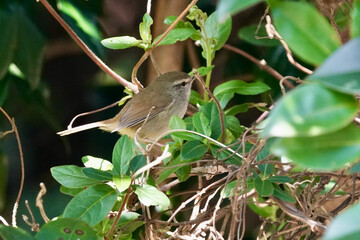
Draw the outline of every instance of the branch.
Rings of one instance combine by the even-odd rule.
[[[222,135],[222,142],[225,142],[226,136],[225,125],[224,114],[222,110],[221,106],[219,102],[210,90],[206,85],[202,78],[200,76],[196,69],[193,69],[193,73],[195,76],[199,81],[203,87],[203,88],[209,95],[214,101],[216,104],[219,111],[220,122]]]
[[[96,64],[105,72],[115,79],[118,82],[125,87],[131,89],[134,93],[138,93],[139,89],[138,86],[128,81],[119,75],[115,72],[109,67],[97,56],[95,54],[79,37],[51,6],[47,1],[48,0],[37,0],[35,1],[40,1],[49,12],[59,23],[67,32],[72,38],[80,47],[93,61]]]
[[[267,72],[278,80],[280,81],[283,77],[281,74],[267,64],[265,60],[261,60],[261,61],[252,56],[246,52],[240,49],[235,47],[228,44],[226,44],[222,47],[228,50],[232,51],[240,55],[241,55],[249,60],[259,66],[260,69],[267,71]],[[284,84],[291,89],[295,87],[290,83],[291,82],[286,81],[284,81]]]
[[[12,127],[11,133],[12,132],[16,133],[15,134],[18,146],[20,159],[21,167],[21,179],[20,186],[16,200],[14,204],[12,218],[12,226],[15,227],[16,227],[16,216],[19,203],[23,188],[25,176],[25,171],[23,153],[21,143],[19,135],[17,128],[15,124],[15,120],[10,118],[8,114],[0,107],[0,111],[3,113],[10,123]],[[5,132],[8,133],[9,133],[9,131]]]
[[[142,63],[149,57],[152,52],[156,47],[169,33],[177,24],[187,13],[190,9],[190,8],[196,4],[198,0],[192,0],[192,1],[177,18],[168,28],[162,35],[153,45],[149,50],[147,50],[136,64],[133,69],[131,78],[133,82],[137,83],[138,81],[136,76],[137,74],[137,72]]]

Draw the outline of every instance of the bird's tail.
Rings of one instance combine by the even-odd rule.
[[[97,122],[81,125],[73,128],[58,132],[57,134],[61,136],[69,135],[75,133],[86,130],[99,127],[104,127],[104,121],[100,121],[98,122]]]

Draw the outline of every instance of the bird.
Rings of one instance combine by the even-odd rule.
[[[169,129],[169,121],[175,114],[181,118],[185,115],[187,108],[191,91],[192,84],[195,78],[190,76],[184,72],[172,71],[160,75],[151,82],[148,86],[142,89],[127,102],[117,115],[109,119],[86,124],[58,132],[58,135],[63,136],[72,134],[94,128],[98,128],[111,133],[116,132],[122,135],[127,134],[130,138],[134,138],[137,130],[141,127],[136,136],[141,141],[154,141],[165,132]]]

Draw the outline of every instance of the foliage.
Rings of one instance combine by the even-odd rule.
[[[246,205],[261,218],[261,226],[257,236],[275,236],[281,239],[304,239],[324,234],[324,239],[359,239],[359,227],[355,224],[360,212],[358,204],[338,215],[325,231],[325,224],[351,203],[359,198],[357,173],[359,168],[357,162],[360,157],[360,133],[357,116],[359,105],[356,96],[360,91],[360,70],[359,1],[355,0],[350,15],[342,4],[337,13],[349,16],[343,29],[336,24],[336,16],[327,15],[319,11],[311,2],[270,0],[265,3],[269,9],[274,26],[269,22],[245,27],[238,32],[238,37],[250,44],[274,51],[284,48],[278,40],[265,38],[257,40],[254,36],[276,33],[286,42],[285,48],[288,56],[293,54],[297,63],[291,62],[306,73],[291,73],[293,77],[283,77],[265,62],[258,61],[258,65],[279,80],[284,92],[283,96],[260,74],[256,74],[251,82],[233,78],[217,85],[212,93],[205,92],[203,96],[193,90],[189,102],[196,106],[196,111],[184,119],[174,116],[169,123],[168,141],[159,157],[150,160],[149,150],[155,145],[142,146],[125,135],[120,137],[113,148],[111,160],[90,156],[83,157],[83,166],[63,165],[50,168],[52,176],[61,186],[60,191],[73,197],[58,218],[43,225],[34,237],[22,229],[0,225],[0,236],[4,239],[104,239],[134,239],[145,232],[146,236],[156,234],[164,238],[193,237],[215,239],[222,234],[230,239],[243,238]],[[151,29],[154,22],[151,16],[145,13],[139,26],[139,39],[133,36],[121,36],[102,39],[101,44],[107,48],[119,50],[134,47],[140,48],[146,52],[158,46],[175,44],[180,41],[196,41],[200,47],[204,65],[189,74],[205,77],[204,88],[209,89],[216,66],[215,59],[219,50],[230,49],[226,44],[232,31],[232,16],[243,10],[260,2],[255,0],[237,1],[220,0],[216,11],[210,14],[195,6],[190,9],[185,20],[180,20],[167,35],[153,36]],[[37,89],[40,85],[40,73],[44,41],[26,16],[19,14],[23,6],[16,4],[8,4],[0,9],[0,29],[5,32],[0,38],[0,91],[0,105],[6,100],[7,86],[14,76],[25,80],[28,88]],[[59,0],[59,9],[71,19],[77,31],[89,36],[88,43],[101,55],[100,34],[97,26],[70,2]],[[249,127],[239,121],[239,113],[248,113],[250,108],[256,108],[261,116]],[[176,195],[189,194],[171,186],[196,182],[192,176],[198,176],[198,187],[192,187],[191,195],[186,199],[178,200]],[[345,196],[343,202],[331,210],[322,206],[336,196]],[[169,26],[178,20],[176,16],[169,16],[163,21]],[[221,222],[229,230],[225,233],[214,224]],[[288,81],[296,77],[304,79],[293,84]],[[192,228],[182,225],[182,221],[191,221]],[[351,179],[354,185],[349,187],[345,183]],[[18,48],[3,47],[10,46],[16,41]],[[32,39],[26,39],[21,34],[31,35]],[[350,33],[347,39],[343,34],[349,29]],[[269,96],[277,100],[273,106]],[[193,209],[186,209],[191,202]],[[238,102],[238,97],[245,101]]]

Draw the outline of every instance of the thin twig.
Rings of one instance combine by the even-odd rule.
[[[115,229],[121,215],[123,211],[132,191],[131,187],[137,176],[152,168],[153,167],[162,163],[164,159],[172,155],[168,152],[169,146],[170,145],[166,145],[164,151],[161,156],[160,156],[155,160],[141,168],[137,170],[134,174],[131,179],[130,186],[129,186],[125,195],[123,199],[122,198],[122,203],[119,209],[116,217],[109,231],[106,235],[110,237],[113,233]]]
[[[240,49],[235,47],[228,44],[226,44],[222,47],[228,50],[232,51],[240,55],[241,55],[249,60],[259,66],[259,68],[266,71],[278,80],[280,81],[283,77],[281,74],[267,64],[265,60],[259,60],[252,56],[246,52]],[[284,81],[284,83],[287,87],[292,88],[294,88],[294,86],[289,82],[288,81]]]
[[[9,226],[8,221],[7,223],[6,219],[1,216],[0,217],[0,222],[6,226]]]
[[[131,78],[133,82],[138,82],[136,75],[137,75],[137,72],[142,63],[149,57],[152,52],[156,47],[169,33],[177,24],[187,13],[190,9],[190,8],[196,4],[198,0],[192,0],[192,1],[177,18],[167,29],[157,41],[152,44],[152,48],[151,48],[147,50],[136,64],[133,69]]]
[[[194,75],[201,84],[203,87],[203,88],[209,95],[214,101],[217,106],[219,112],[220,122],[222,137],[222,141],[224,144],[226,137],[225,125],[224,114],[220,104],[218,100],[217,99],[206,85],[204,81],[199,74],[196,69],[193,69],[193,73]]]
[[[109,105],[102,108],[87,112],[81,113],[75,116],[71,121],[67,127],[67,129],[71,129],[74,122],[78,117],[84,116],[92,114],[103,111],[107,109],[111,108],[117,105],[118,105],[121,100],[118,101],[113,103]]]
[[[26,208],[27,208],[31,218],[31,223],[28,221],[28,217],[26,215],[22,215],[24,221],[30,226],[32,231],[39,231],[39,228],[41,226],[37,223],[36,222],[33,214],[29,205],[28,200],[25,200],[25,202]]]
[[[46,188],[44,184],[45,183],[40,183],[40,187],[41,189],[38,194],[36,200],[36,205],[39,209],[42,217],[45,222],[45,223],[50,222],[50,220],[47,216],[44,209],[43,205],[43,201],[42,198],[46,193]]]
[[[299,84],[304,83],[304,81],[303,81],[299,78],[298,78],[291,76],[286,76],[282,78],[279,83],[280,87],[281,90],[283,95],[287,94],[286,93],[285,87],[283,85],[284,81],[288,80],[292,80]]]
[[[276,30],[274,26],[272,25],[270,16],[268,14],[266,17],[266,23],[265,28],[267,33],[270,38],[271,39],[275,38],[278,39],[283,46],[286,52],[286,55],[290,63],[301,71],[307,74],[311,74],[314,72],[313,71],[303,66],[294,60],[292,53],[286,42],[285,42],[281,36]]]
[[[10,123],[12,127],[12,130],[15,134],[18,146],[20,159],[21,167],[21,175],[20,186],[16,200],[14,204],[12,218],[12,226],[15,227],[17,226],[16,221],[16,216],[19,203],[23,188],[24,184],[25,176],[25,171],[23,154],[22,147],[19,135],[17,128],[15,124],[15,120],[10,118],[8,114],[6,113],[4,109],[0,107],[0,111],[3,113]]]
[[[96,64],[105,72],[108,74],[118,82],[125,87],[126,87],[132,90],[135,94],[139,92],[139,86],[141,86],[141,84],[139,85],[136,81],[135,84],[128,81],[119,75],[115,72],[102,61],[80,38],[71,28],[60,16],[52,7],[47,1],[48,0],[37,0],[35,1],[40,1],[48,11],[59,23],[79,46],[93,61]]]

